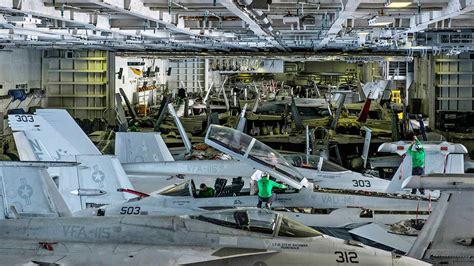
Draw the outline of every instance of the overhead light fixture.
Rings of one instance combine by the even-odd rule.
[[[375,23],[376,23],[377,16],[373,16],[372,18],[368,19],[368,24],[371,25]]]
[[[172,1],[172,4],[176,5],[176,6],[181,8],[187,11],[190,10],[185,6],[184,6],[181,4],[174,1]]]
[[[383,16],[379,17],[380,16],[375,16],[368,20],[368,25],[371,26],[377,27],[378,26],[387,26],[393,23],[394,22],[394,18],[392,17]]]
[[[409,6],[413,3],[409,1],[395,1],[387,0],[386,4],[385,2],[385,7],[390,8],[404,8]]]
[[[393,23],[394,22],[375,22],[377,23],[373,23],[373,24],[369,26],[375,26],[373,27],[382,26],[387,26]]]

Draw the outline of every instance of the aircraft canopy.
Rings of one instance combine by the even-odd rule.
[[[288,154],[290,155],[284,155],[285,159],[287,159],[293,166],[298,167],[317,169],[318,169],[318,165],[321,158],[320,156],[316,155],[293,154]],[[320,170],[328,172],[340,172],[347,171],[349,170],[339,165],[328,160],[324,159]]]
[[[207,222],[221,226],[272,235],[301,238],[308,237],[315,237],[323,235],[315,230],[283,216],[282,215],[280,220],[278,214],[267,210],[250,209],[248,210],[227,210],[216,213],[202,213],[204,214],[190,216],[191,218]],[[277,234],[274,233],[278,230]]]
[[[268,172],[272,176],[279,180],[284,182],[293,187],[299,189],[304,186],[308,186],[308,183],[305,177],[281,155],[273,149],[252,137],[244,133],[234,129],[217,125],[211,125],[206,135],[205,142],[212,147],[230,155],[236,159],[240,160],[262,171]]]

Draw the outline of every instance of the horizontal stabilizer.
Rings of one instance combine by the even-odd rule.
[[[448,153],[465,154],[468,152],[465,146],[461,144],[456,143],[442,142],[422,142],[425,152],[438,152],[447,154]],[[381,144],[378,149],[378,152],[392,153],[396,153],[402,155],[406,153],[408,148],[411,143],[409,142],[400,141],[396,142],[385,143]]]
[[[398,235],[388,232],[388,228],[382,225],[379,225],[374,223],[370,223],[356,228],[349,231],[351,234],[373,241],[400,251],[407,252],[412,246],[415,240],[415,237]]]
[[[260,257],[277,253],[277,251],[273,251],[257,249],[243,248],[221,248],[212,254],[212,255],[220,258],[204,260],[203,261],[181,264],[184,265],[191,265],[195,266],[202,265],[242,265],[249,264],[249,260],[250,256],[253,260],[258,261],[259,256]],[[252,266],[256,264],[251,263]]]
[[[449,173],[451,174],[464,172],[464,155],[467,151],[463,145],[444,142],[423,142],[423,147],[425,151],[425,159],[424,170],[425,174],[442,173]],[[403,182],[412,174],[412,160],[411,156],[407,151],[410,143],[400,141],[400,142],[382,144],[379,148],[379,152],[386,152],[395,153],[399,155],[403,155],[401,164],[394,174],[390,183],[386,190],[389,193],[398,192],[402,190]]]
[[[169,161],[174,161],[174,160],[169,150],[160,134],[153,132],[117,132],[115,142],[115,154],[121,163],[145,163]]]
[[[467,189],[474,190],[474,174],[431,174],[423,176],[411,176],[403,182],[402,187],[405,188],[415,188],[436,189],[447,190],[452,189],[456,190],[461,189]]]
[[[27,167],[38,168],[59,167],[71,167],[79,165],[81,163],[73,162],[66,162],[50,161],[52,162],[45,161],[41,162],[37,161],[0,161],[0,167]]]

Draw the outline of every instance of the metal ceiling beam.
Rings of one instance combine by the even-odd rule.
[[[0,10],[3,10],[9,13],[17,13],[25,15],[32,15],[43,19],[47,18],[48,19],[60,21],[64,23],[71,23],[70,27],[73,29],[79,26],[97,31],[98,38],[100,36],[100,32],[106,32],[127,38],[141,37],[138,35],[118,29],[111,28],[107,14],[90,13],[80,12],[72,9],[68,10],[58,10],[51,6],[45,6],[42,0],[30,0],[23,2],[20,9],[12,9],[11,0],[0,0]],[[213,41],[214,44],[218,42],[218,45],[208,45],[198,46],[201,48],[206,47],[210,49],[229,50],[226,48],[221,48],[220,46],[236,47],[237,45]],[[94,1],[72,0],[68,0],[68,4],[77,3],[98,3]],[[191,40],[187,48],[198,48]],[[181,47],[186,47],[187,43],[180,43]],[[103,44],[105,49],[108,44]],[[92,39],[97,40],[94,35]]]
[[[159,19],[160,13],[156,11],[152,11],[150,8],[145,6],[142,1],[138,0],[127,0],[127,8],[121,8],[114,3],[117,1],[109,0],[88,0],[88,2],[94,3],[98,5],[103,7],[112,9],[118,12],[131,15],[140,18],[147,20],[154,21],[157,23],[162,25],[171,31],[174,32],[187,35],[192,36],[199,38],[208,38],[213,39],[213,36],[205,36],[201,35],[199,31],[177,26],[170,22],[163,19]],[[235,47],[235,46],[224,41],[219,40],[220,46],[226,46]],[[166,12],[162,12],[162,16],[171,15]],[[60,0],[69,2],[71,0]],[[212,45],[211,47],[207,46],[212,49]],[[239,47],[242,48],[246,47]]]
[[[275,37],[271,35],[261,28],[259,24],[254,20],[246,13],[241,10],[234,2],[233,0],[221,0],[219,3],[241,19],[250,26],[249,27],[256,36],[267,41],[270,45],[280,50],[286,51],[286,48],[281,45],[275,38]]]
[[[447,5],[442,11],[438,11],[426,12],[412,18],[411,23],[411,28],[406,32],[416,32],[425,30],[430,25],[446,19],[451,19],[464,14],[474,11],[474,0],[450,0]],[[472,24],[471,27],[474,27]]]
[[[319,44],[317,47],[320,48],[326,46],[329,42],[330,40],[334,40],[339,32],[341,31],[348,18],[351,18],[353,14],[357,9],[359,5],[361,2],[361,0],[342,0],[341,2],[343,6],[342,5],[342,9],[339,13],[337,18],[332,25],[328,31],[325,37]]]

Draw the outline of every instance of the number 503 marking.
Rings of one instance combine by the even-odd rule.
[[[120,214],[125,215],[125,214],[132,215],[132,214],[135,215],[141,214],[140,213],[141,208],[139,207],[122,207],[120,213]]]

